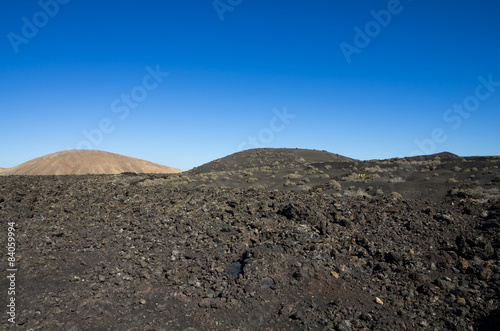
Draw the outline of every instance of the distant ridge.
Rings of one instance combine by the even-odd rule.
[[[446,152],[442,152],[433,154],[425,155],[421,155],[417,156],[409,157],[409,159],[414,159],[425,160],[434,159],[435,157],[444,158],[459,158],[461,157],[457,155],[449,152],[444,151]]]
[[[0,175],[73,175],[96,174],[118,174],[124,172],[147,173],[178,173],[183,172],[178,169],[123,155],[107,152],[95,150],[65,150],[36,158],[11,168],[5,169],[0,169]]]

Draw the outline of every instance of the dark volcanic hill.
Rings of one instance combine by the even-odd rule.
[[[356,160],[341,155],[323,151],[304,149],[280,148],[257,148],[238,152],[202,165],[191,170],[191,172],[198,173],[202,173],[218,171],[238,171],[246,169],[266,166],[271,167],[293,168],[297,165],[308,163],[341,162],[352,162]]]
[[[448,152],[442,152],[438,153],[426,155],[424,155],[409,157],[405,158],[405,159],[410,160],[415,160],[419,161],[426,160],[431,160],[436,159],[436,157],[442,160],[451,160],[456,159],[454,160],[461,158],[461,157],[455,154]]]
[[[249,188],[284,191],[312,191],[343,196],[402,196],[406,198],[429,198],[441,201],[450,195],[480,199],[486,199],[500,197],[499,185],[500,181],[500,157],[495,156],[475,157],[463,157],[447,152],[430,155],[380,160],[372,160],[362,161],[324,151],[297,149],[278,149],[267,148],[248,150],[230,155],[205,164],[183,173],[165,176],[161,175],[147,177],[139,177],[130,181],[141,181],[141,185],[151,185],[182,186],[188,188]]]

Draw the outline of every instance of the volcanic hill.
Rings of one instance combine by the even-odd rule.
[[[39,157],[8,169],[0,170],[0,175],[71,175],[94,174],[118,174],[124,172],[147,173],[179,173],[181,170],[139,159],[118,154],[95,150],[80,150],[76,149],[62,151]]]

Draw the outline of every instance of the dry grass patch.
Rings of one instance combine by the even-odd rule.
[[[299,174],[296,171],[295,173],[286,175],[285,177],[284,175],[284,179],[299,179],[303,177],[303,176]]]
[[[389,183],[402,183],[407,181],[401,177],[393,177],[395,178],[390,178],[389,181]]]
[[[329,182],[329,186],[333,189],[337,190],[338,191],[342,189],[342,187],[340,183],[339,183],[335,180],[330,180]]]

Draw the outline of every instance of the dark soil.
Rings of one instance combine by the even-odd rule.
[[[0,242],[7,243],[7,222],[16,222],[17,267],[16,300],[17,306],[16,327],[28,330],[294,330],[497,330],[500,316],[500,202],[493,197],[471,198],[467,187],[459,187],[466,179],[455,184],[456,191],[441,194],[439,199],[408,199],[374,195],[346,196],[318,187],[303,191],[254,189],[169,187],[170,178],[130,174],[110,176],[0,176]],[[464,173],[468,176],[475,173],[480,186],[496,187],[491,161],[490,164],[489,168]],[[5,299],[9,281],[2,275],[0,316],[2,329],[13,327],[7,320]],[[0,266],[7,270],[7,259],[4,253]],[[444,167],[441,175],[453,170]]]

